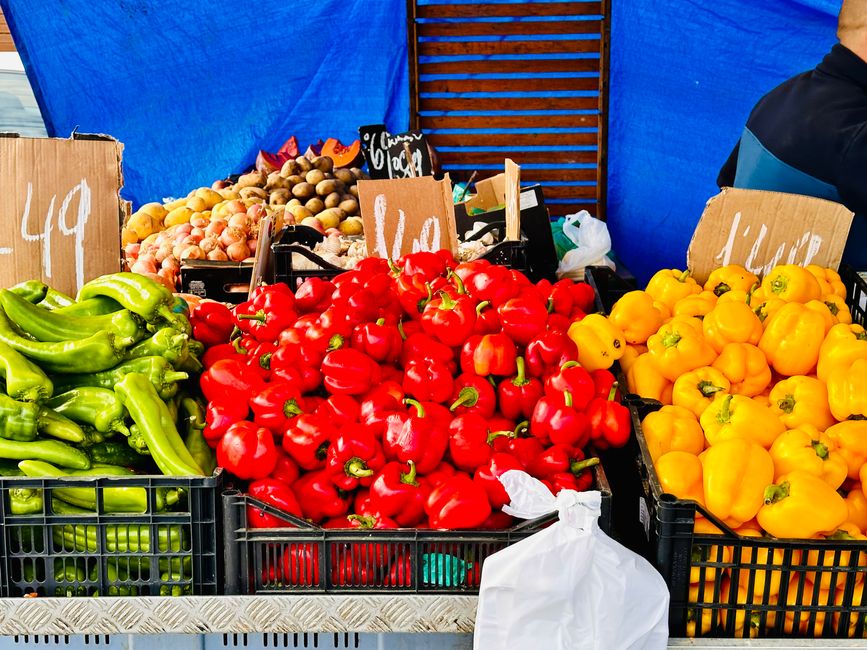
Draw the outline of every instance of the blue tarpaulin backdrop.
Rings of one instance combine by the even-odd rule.
[[[19,44],[51,135],[66,136],[73,130],[113,134],[124,143],[125,196],[137,204],[186,191],[251,165],[259,148],[276,149],[288,135],[297,134],[302,144],[331,136],[354,140],[357,125],[384,121],[393,133],[408,125],[408,85],[404,0],[321,0],[305,3],[263,1],[259,3],[154,0],[147,2],[72,0],[0,0]],[[617,253],[642,280],[660,266],[683,266],[690,235],[708,197],[716,192],[716,174],[737,139],[750,109],[762,94],[785,79],[815,65],[835,41],[835,23],[841,0],[613,0],[609,150],[609,221]]]

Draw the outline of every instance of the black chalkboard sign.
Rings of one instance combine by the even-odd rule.
[[[433,164],[425,135],[420,131],[414,131],[393,135],[388,132],[383,124],[362,126],[359,130],[362,150],[368,165],[369,174],[373,180],[408,178],[413,177],[407,160],[404,142],[409,146],[417,176],[433,176]]]

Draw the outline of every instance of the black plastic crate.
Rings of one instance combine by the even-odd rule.
[[[222,469],[210,477],[181,477],[147,476],[46,478],[0,477],[0,558],[0,596],[17,597],[32,593],[42,596],[110,596],[215,595],[221,586],[221,554],[218,549],[222,523],[221,504]],[[141,489],[148,504],[143,514],[112,513],[104,498],[117,496],[105,490]],[[78,511],[55,496],[55,491],[70,488],[95,490],[96,512]],[[173,500],[175,494],[178,500],[166,511],[159,508],[164,499]],[[38,500],[23,501],[25,495]],[[36,503],[32,509],[26,503]]]
[[[410,593],[469,594],[478,593],[483,562],[490,555],[533,534],[556,520],[556,514],[518,524],[507,530],[446,531],[421,529],[377,530],[368,531],[320,528],[235,491],[228,491],[224,493],[226,594],[333,593]],[[611,532],[612,502],[610,489],[601,466],[594,467],[595,486],[602,494],[602,512],[599,519],[599,527],[607,533]],[[247,505],[253,505],[287,522],[292,528],[261,529],[247,527]]]
[[[595,290],[596,312],[608,314],[616,301],[625,294],[638,289],[634,278],[622,276],[607,266],[591,266],[585,268],[585,281]]]
[[[671,636],[724,637],[820,637],[831,638],[864,637],[867,614],[867,600],[862,601],[863,582],[867,573],[867,541],[789,540],[739,536],[696,502],[664,493],[657,476],[639,423],[647,414],[660,408],[659,402],[647,400],[631,402],[635,435],[639,451],[643,508],[649,539],[648,558],[662,574],[670,590],[669,632]],[[701,516],[712,523],[721,533],[696,532],[696,519]],[[810,590],[808,579],[828,588]]]
[[[840,276],[847,290],[846,301],[850,308],[853,322],[867,327],[867,280],[850,266],[844,265],[840,270]],[[867,273],[867,271],[863,271],[860,273]]]
[[[253,263],[243,263],[200,260],[189,260],[182,263],[180,270],[180,276],[181,288],[183,292],[201,297],[228,303],[238,304],[247,300],[253,269]]]

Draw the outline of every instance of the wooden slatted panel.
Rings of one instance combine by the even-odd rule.
[[[499,173],[507,156],[522,166],[522,181],[526,184],[541,182],[552,217],[585,208],[604,218],[604,152],[607,142],[606,109],[609,0],[507,3],[484,0],[469,4],[427,4],[432,0],[408,0],[412,126],[424,130],[439,153],[440,162],[453,179],[464,180],[478,167],[480,179]]]
[[[9,29],[1,10],[0,11],[0,52],[12,52],[16,51]]]

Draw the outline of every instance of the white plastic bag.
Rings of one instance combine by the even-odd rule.
[[[655,650],[667,647],[669,594],[664,580],[648,562],[611,539],[599,529],[597,522],[601,506],[601,493],[563,490],[555,498],[540,481],[521,471],[509,470],[500,479],[511,498],[511,504],[502,510],[519,518],[532,519],[555,511],[559,512],[559,521],[547,528],[488,557],[483,565],[478,611],[475,624],[474,649],[479,650],[519,649],[537,650],[578,649],[611,650]]]
[[[605,223],[593,217],[586,211],[582,211],[576,214],[566,215],[562,229],[564,234],[574,243],[576,247],[568,251],[560,262],[557,273],[559,278],[567,278],[577,281],[583,280],[585,267],[606,265],[613,269],[615,265],[607,256],[611,249],[611,238]]]

